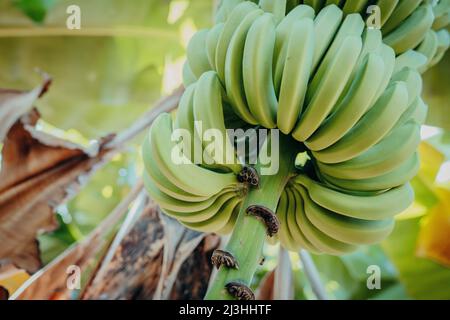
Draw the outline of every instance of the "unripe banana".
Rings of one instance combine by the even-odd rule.
[[[318,13],[314,21],[315,35],[316,42],[315,46],[315,50],[313,62],[313,70],[315,70],[320,61],[333,39],[335,34],[339,27],[341,23],[343,15],[342,11],[338,7],[334,5],[330,5],[325,8]]]
[[[433,30],[429,30],[426,35],[424,40],[417,49],[418,52],[422,54],[427,58],[427,62],[425,66],[420,67],[418,71],[423,72],[427,70],[430,63],[436,54],[438,49],[439,43],[437,33]]]
[[[316,228],[329,235],[335,239],[344,243],[357,245],[366,244],[373,244],[379,242],[388,236],[391,232],[394,226],[394,219],[376,220],[366,220],[353,218],[341,215],[324,208],[315,203],[301,186],[297,185],[296,188],[303,190],[303,195],[305,206],[305,210],[306,216]]]
[[[422,68],[426,67],[427,63],[427,57],[421,53],[417,51],[413,50],[409,50],[404,53],[400,55],[396,58],[394,72],[394,74],[399,72],[405,68],[409,68],[417,70],[421,70]]]
[[[286,0],[280,0],[276,1],[270,0],[259,0],[259,6],[266,12],[272,13],[274,17],[276,22],[278,23],[285,17],[286,13],[286,4],[287,6]]]
[[[273,73],[274,85],[277,94],[279,94],[283,72],[285,68],[286,59],[287,53],[287,49],[289,42],[289,38],[292,33],[292,25],[303,18],[309,18],[314,19],[315,14],[313,9],[311,7],[304,5],[299,5],[292,10],[281,22],[276,29],[276,39],[274,57],[274,63],[275,69]],[[315,44],[312,49],[313,49],[317,46]]]
[[[218,40],[217,46],[216,50],[215,63],[216,70],[222,83],[225,83],[224,79],[225,75],[225,66],[226,58],[228,47],[235,30],[239,25],[246,15],[258,8],[256,4],[248,1],[245,1],[236,6],[232,11],[229,18],[226,21],[222,31]]]
[[[232,217],[239,213],[235,210],[239,205],[241,200],[234,197],[229,200],[210,218],[206,220],[199,222],[187,222],[184,220],[180,220],[180,223],[191,229],[201,232],[205,232],[224,233],[223,231],[227,226],[230,220],[235,221],[236,217]]]
[[[313,134],[330,113],[343,91],[357,61],[362,47],[362,42],[360,37],[352,36],[348,36],[343,42],[323,76],[320,80],[313,79],[312,83],[308,89],[306,99],[307,107],[293,133],[293,137],[299,141],[305,141]],[[319,83],[315,89],[314,82],[316,81]]]
[[[203,131],[197,134],[211,130],[215,130],[218,135],[215,136],[214,151],[208,152],[215,163],[227,167],[236,174],[239,173],[242,167],[236,157],[235,151],[225,127],[224,114],[222,102],[222,87],[215,71],[209,71],[204,73],[198,80],[193,99],[194,110],[194,117],[196,122],[201,124]],[[206,149],[211,142],[205,141],[204,140],[203,145]],[[218,141],[219,137],[224,141]],[[215,105],[214,109],[210,107]]]
[[[154,122],[149,134],[149,142],[152,153],[152,158],[157,164],[162,173],[174,184],[182,189],[201,196],[211,196],[216,194],[220,191],[229,186],[237,184],[236,176],[232,173],[220,173],[214,172],[196,165],[190,162],[178,164],[174,163],[173,159],[171,158],[173,154],[180,155],[179,151],[179,147],[172,139],[172,122],[170,114],[161,114]]]
[[[245,17],[236,29],[230,41],[226,56],[225,67],[225,80],[227,96],[231,103],[232,107],[237,115],[248,123],[253,125],[259,123],[250,112],[245,95],[242,71],[245,40],[248,32],[250,28],[256,19],[263,14],[263,10],[255,9]]]
[[[385,192],[367,195],[358,195],[345,193],[334,190],[312,180],[304,175],[300,175],[295,178],[295,182],[304,186],[307,190],[309,195],[314,202],[327,209],[340,214],[358,219],[369,220],[381,220],[390,218],[402,212],[411,205],[414,199],[414,192],[410,184],[408,183],[396,188],[391,189]]]
[[[383,79],[383,75],[384,63],[379,55],[373,53],[368,56],[357,72],[355,79],[348,93],[336,108],[336,111],[325,120],[321,126],[305,143],[309,149],[315,151],[324,149],[333,144],[341,138],[352,128],[371,106],[371,104]]]
[[[346,1],[344,7],[343,5],[343,10],[344,14],[359,13],[363,11],[366,7],[368,2],[368,0],[354,0],[352,1]]]
[[[418,124],[411,121],[394,129],[388,136],[365,152],[357,157],[346,161],[334,164],[328,164],[316,162],[320,172],[337,178],[346,179],[361,179],[375,177],[387,173],[406,161],[417,149],[420,139],[420,128]]]
[[[381,27],[385,27],[386,21],[390,18],[393,13],[399,2],[399,0],[379,0],[375,3],[380,9],[381,14],[380,21]]]
[[[334,255],[340,255],[352,252],[356,250],[357,246],[350,244],[342,242],[331,237],[314,226],[308,218],[305,211],[309,209],[307,202],[309,200],[307,196],[306,190],[300,186],[296,188],[300,193],[304,203],[304,210],[300,210],[295,213],[300,215],[302,223],[302,230],[306,237],[311,242],[314,247],[318,248],[321,252]]]
[[[440,30],[446,27],[450,24],[450,1],[448,0],[440,0],[433,8],[433,12],[435,16],[435,20],[432,27],[435,31]]]
[[[403,185],[412,179],[417,173],[420,167],[420,160],[417,153],[414,153],[411,157],[404,162],[398,167],[384,174],[369,178],[359,179],[341,179],[332,177],[322,173],[322,176],[330,183],[346,190],[363,191],[379,191],[388,190]]]
[[[208,34],[208,30],[204,29],[194,34],[189,43],[187,49],[187,56],[189,63],[191,69],[194,76],[198,79],[205,71],[211,70],[211,66],[209,63],[206,47],[206,41]]]
[[[443,57],[445,54],[450,45],[450,36],[449,31],[445,30],[447,29],[443,29],[437,32],[438,42],[438,48],[436,53],[432,60],[429,63],[428,68],[430,68],[437,64]]]
[[[284,69],[281,84],[277,117],[277,125],[281,132],[288,134],[292,131],[302,110],[307,89],[308,81],[312,68],[314,49],[314,27],[312,19],[301,19],[293,24],[286,51],[286,60],[284,64]]]
[[[216,55],[217,45],[224,28],[225,23],[218,23],[209,31],[206,40],[206,46],[207,50],[206,50],[209,63],[212,69],[213,70],[217,70],[216,61]]]
[[[434,20],[434,14],[430,5],[424,5],[420,7],[395,30],[390,33],[384,38],[384,42],[395,50],[396,54],[400,54],[416,47],[424,38],[427,32],[431,27]]]
[[[267,128],[272,128],[276,127],[276,115],[278,104],[272,79],[272,66],[276,35],[273,14],[266,13],[255,20],[248,33],[245,44],[243,59],[243,74],[244,86],[250,111],[260,124]]]
[[[359,155],[381,140],[394,126],[402,114],[408,107],[408,93],[406,84],[403,82],[394,82],[377,101],[374,107],[369,110],[346,135],[333,145],[323,150],[313,152],[313,156],[318,160],[325,163],[336,163],[345,161],[353,158]]]
[[[399,3],[393,11],[389,18],[383,26],[382,30],[384,35],[386,35],[396,28],[414,12],[418,7],[421,4],[422,0],[411,0],[407,1],[400,1]]]

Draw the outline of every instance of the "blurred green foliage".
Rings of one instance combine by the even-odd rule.
[[[13,0],[13,4],[22,11],[34,21],[40,23],[44,21],[46,15],[48,10],[55,4],[55,0]]]

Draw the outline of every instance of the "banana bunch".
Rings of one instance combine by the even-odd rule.
[[[190,153],[182,151],[182,146],[173,141],[172,136],[175,128],[171,116],[167,114],[163,114],[155,120],[143,144],[143,156],[145,168],[144,181],[146,188],[152,198],[168,216],[175,218],[188,227],[195,230],[214,232],[222,234],[230,233],[236,220],[242,201],[247,191],[246,186],[237,181],[236,175],[232,172],[221,172],[200,166],[184,158]],[[179,163],[173,160],[175,156],[185,161]],[[190,99],[188,89],[183,99]],[[182,103],[192,103],[191,99]],[[178,117],[177,122],[181,122],[181,117]]]
[[[350,194],[337,191],[309,178],[305,175],[299,175],[292,180],[284,191],[280,199],[277,212],[282,227],[278,236],[281,243],[289,250],[297,251],[302,248],[314,253],[324,253],[334,255],[340,255],[352,252],[357,249],[358,245],[378,243],[389,235],[394,226],[394,216],[408,207],[414,196],[413,190],[408,183],[383,193],[369,194]]]
[[[226,233],[232,230],[248,187],[237,178],[245,161],[235,150],[235,143],[227,134],[228,128],[276,128],[306,149],[312,171],[301,167],[287,184],[278,203],[277,213],[281,226],[278,238],[283,246],[291,250],[302,248],[319,253],[342,254],[355,250],[358,245],[380,242],[393,229],[393,217],[411,205],[414,196],[409,182],[417,173],[419,166],[417,148],[420,141],[420,126],[425,122],[427,107],[421,98],[422,84],[420,73],[444,52],[449,33],[431,30],[434,17],[431,4],[416,0],[410,13],[402,1],[378,1],[385,6],[392,2],[391,14],[383,22],[386,30],[367,29],[360,13],[368,1],[296,1],[263,0],[257,1],[228,0],[223,2],[217,14],[217,23],[210,29],[201,30],[194,35],[187,48],[187,60],[184,66],[183,79],[186,88],[174,122],[167,113],[156,120],[144,144],[145,181],[149,193],[165,212],[190,228],[201,231]],[[225,138],[213,152],[202,138],[202,130],[214,129]],[[406,22],[420,14],[427,17],[426,30],[410,35],[410,26],[419,22]],[[178,144],[170,139],[177,129],[182,129],[194,139],[182,139]],[[185,158],[182,164],[173,164],[173,152]]]
[[[370,6],[374,5],[378,6],[380,15],[380,25],[385,43],[393,48],[398,56],[410,50],[415,50],[425,55],[426,61],[421,63],[421,72],[425,71],[439,62],[448,48],[450,43],[447,27],[450,22],[450,0],[378,0],[374,1],[364,0],[282,0],[275,1],[269,0],[260,2],[261,7],[279,17],[287,14],[298,6],[303,4],[311,7],[317,12],[330,5],[335,5],[340,7],[345,15],[356,13],[366,17],[373,13]],[[219,8],[216,20],[223,23],[235,7],[245,1],[241,0],[224,0]],[[275,6],[277,11],[273,11]]]

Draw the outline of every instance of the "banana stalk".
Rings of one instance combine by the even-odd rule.
[[[279,172],[275,175],[261,177],[261,183],[259,189],[252,189],[245,198],[240,210],[237,222],[230,239],[226,247],[226,251],[232,253],[239,264],[239,269],[230,269],[223,267],[220,268],[205,297],[206,300],[230,300],[234,298],[226,291],[226,284],[233,282],[237,282],[249,286],[257,267],[260,263],[262,258],[262,249],[267,236],[267,230],[265,225],[258,219],[246,213],[246,209],[251,205],[256,205],[263,206],[275,212],[282,192],[291,177],[295,176],[295,158],[299,151],[299,147],[298,143],[288,136],[280,135],[279,160]]]

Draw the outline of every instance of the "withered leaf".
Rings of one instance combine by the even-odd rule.
[[[112,300],[123,299],[127,300],[134,299],[147,299],[151,298],[155,291],[158,283],[163,261],[164,234],[164,230],[159,217],[157,207],[152,203],[146,207],[136,223],[115,250],[113,257],[106,267],[103,267],[94,278],[83,294],[82,299],[99,299]]]
[[[111,236],[110,233],[123,216],[128,210],[129,205],[133,202],[142,189],[142,184],[138,183],[106,219],[101,222],[83,241],[74,244],[54,260],[42,269],[36,273],[29,279],[12,295],[11,299],[18,300],[47,300],[51,299],[66,300],[76,298],[77,292],[67,285],[69,278],[74,275],[70,273],[72,266],[77,267],[84,277],[86,276],[91,268],[95,269],[97,261],[96,257],[107,245]]]
[[[161,112],[168,112],[176,108],[183,91],[181,87],[171,95],[159,101],[154,108],[148,111],[128,129],[116,136],[109,136],[101,140],[92,148],[86,149],[74,144],[39,131],[35,127],[39,117],[37,110],[30,110],[34,99],[42,95],[47,89],[49,82],[45,82],[40,88],[21,100],[24,106],[16,109],[14,113],[7,113],[9,121],[0,122],[6,136],[2,150],[2,164],[0,174],[0,244],[0,265],[13,264],[32,273],[37,271],[41,265],[36,237],[38,233],[54,230],[57,226],[53,213],[55,208],[75,195],[93,172],[120,150],[122,146],[147,128]],[[3,110],[12,110],[8,101],[24,93],[4,89],[1,104]],[[12,125],[12,119],[17,120]]]
[[[262,279],[258,288],[255,295],[257,300],[273,300],[274,283],[275,275],[275,270],[274,270],[267,272]]]
[[[44,94],[48,89],[51,82],[50,78],[45,77],[43,84],[28,92],[8,89],[0,89],[0,143],[3,142],[9,130],[20,117],[32,109],[35,100]]]
[[[164,216],[154,204],[150,204],[137,219],[129,231],[121,240],[118,245],[110,247],[113,253],[111,260],[106,260],[106,265],[102,266],[84,294],[82,299],[132,299],[136,300],[189,298],[190,299],[201,299],[205,294],[212,268],[209,262],[210,256],[219,243],[218,237],[211,235],[207,236],[187,229],[174,220]]]
[[[220,238],[216,235],[208,234],[183,263],[180,268],[175,281],[172,286],[172,290],[168,299],[175,300],[199,300],[203,299],[206,293],[213,269],[211,262],[211,257],[215,249],[217,249],[220,243]]]
[[[9,296],[9,292],[4,287],[0,286],[0,300],[8,300]]]
[[[57,226],[53,212],[54,208],[74,195],[80,187],[84,177],[92,173],[95,165],[102,163],[107,153],[103,146],[109,139],[101,141],[96,151],[88,151],[71,143],[38,131],[34,128],[39,118],[39,113],[34,109],[19,119],[10,129],[5,139],[2,151],[2,165],[0,173],[0,244],[0,264],[12,263],[32,273],[38,270],[41,266],[36,235],[41,232],[54,230]]]

